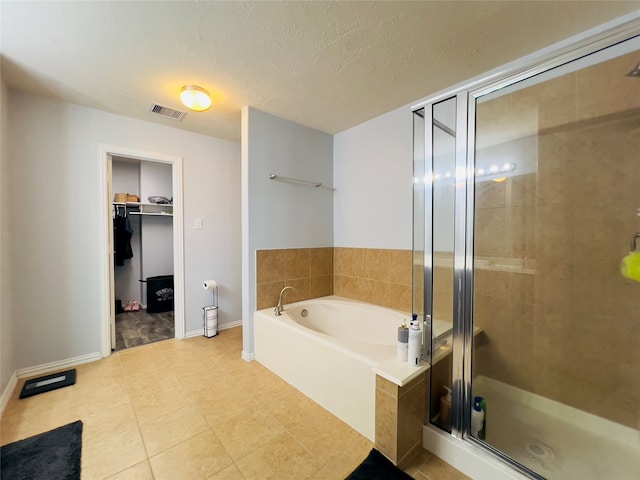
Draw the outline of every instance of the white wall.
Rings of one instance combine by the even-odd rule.
[[[341,247],[399,249],[412,249],[412,162],[413,158],[412,117],[411,109],[407,106],[395,110],[335,135],[333,155],[334,159],[334,246]]]
[[[18,369],[100,352],[98,257],[99,248],[98,181],[98,144],[104,144],[183,157],[185,237],[185,311],[187,332],[200,329],[202,324],[201,307],[210,302],[200,285],[202,280],[216,275],[221,285],[219,319],[221,324],[241,319],[241,292],[240,161],[239,144],[14,91],[9,91],[9,113],[12,120],[8,130],[11,141],[9,155],[12,165],[11,180],[13,191],[20,194],[19,214],[12,217],[12,274],[14,315],[18,318],[12,340]],[[196,216],[204,219],[204,229],[195,231],[192,227]]]
[[[333,245],[333,197],[331,187],[333,180],[333,136],[274,116],[250,107],[245,107],[242,112],[242,154],[243,170],[242,174],[243,202],[243,313],[243,353],[246,359],[253,354],[253,320],[252,315],[256,308],[255,252],[259,249],[328,247]],[[326,188],[316,188],[271,180],[267,177],[271,174],[323,183]]]
[[[13,338],[14,329],[11,302],[12,285],[11,278],[11,247],[10,226],[11,204],[16,205],[11,200],[9,157],[8,145],[10,136],[8,118],[8,92],[4,83],[0,80],[0,276],[0,392],[4,392],[16,368],[15,353]]]

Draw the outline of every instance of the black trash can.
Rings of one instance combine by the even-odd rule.
[[[161,276],[147,277],[146,281],[147,285],[147,313],[157,313],[171,311],[174,309],[174,282],[173,275],[165,275]]]

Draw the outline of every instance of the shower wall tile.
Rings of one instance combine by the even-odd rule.
[[[487,256],[507,257],[509,254],[510,237],[508,225],[509,218],[508,211],[504,208],[491,208],[483,209],[477,208],[476,213],[475,249],[476,255]]]
[[[577,114],[578,120],[590,119],[636,108],[640,108],[640,90],[638,86],[639,78],[629,77],[625,75],[638,65],[638,52],[633,52],[576,72],[577,104]]]
[[[538,97],[538,126],[540,130],[548,129],[574,122],[576,119],[576,79],[575,74],[571,73],[551,80],[538,85],[532,90]]]

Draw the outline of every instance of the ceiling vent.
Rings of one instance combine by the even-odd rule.
[[[147,111],[154,114],[175,120],[180,121],[183,119],[187,112],[175,109],[158,104],[152,102],[149,106]]]

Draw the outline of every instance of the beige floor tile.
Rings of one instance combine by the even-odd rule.
[[[149,461],[146,460],[109,477],[105,480],[154,480]]]
[[[129,387],[123,383],[110,383],[101,388],[94,388],[80,387],[70,392],[70,407],[75,409],[83,415],[92,415],[114,406],[122,404],[130,403]]]
[[[70,392],[72,387],[67,387],[58,389],[22,399],[18,398],[26,379],[19,381],[10,400],[6,406],[3,415],[11,415],[27,411],[39,411],[68,408],[70,400]]]
[[[193,405],[192,399],[179,383],[178,385],[158,391],[135,393],[130,395],[131,401],[135,411],[138,422],[144,423],[181,408]]]
[[[123,403],[102,410],[90,415],[84,415],[80,417],[83,421],[83,437],[84,441],[97,441],[101,439],[127,430],[138,423],[131,403]]]
[[[244,393],[237,393],[233,392],[225,396],[219,397],[215,399],[208,397],[194,397],[194,401],[206,419],[210,426],[214,427],[239,416],[249,415],[253,412],[259,411],[259,405],[252,397]]]
[[[274,416],[313,456],[325,458],[333,457],[351,448],[355,442],[364,437],[316,403],[296,391],[280,397],[278,402],[270,408]]]
[[[225,422],[212,427],[215,434],[220,440],[232,457],[236,461],[285,431],[281,424],[275,420],[272,416],[266,415],[256,412],[239,415]]]
[[[132,395],[137,395],[152,392],[156,392],[172,388],[175,386],[180,384],[178,376],[174,372],[157,371],[153,371],[149,373],[140,375],[131,375],[127,377],[126,381]]]
[[[215,474],[206,480],[245,480],[245,478],[235,464],[233,464],[228,467]]]
[[[155,480],[205,480],[223,469],[232,465],[233,461],[221,443],[211,431],[207,430],[151,458],[150,460]]]
[[[140,428],[148,456],[152,456],[184,441],[200,433],[211,429],[197,408],[193,407],[184,407],[144,423],[140,423]]]
[[[81,418],[73,410],[60,409],[62,410],[44,410],[39,413],[33,410],[9,416],[3,416],[0,431],[0,444],[3,445],[34,436],[73,422]]]
[[[109,476],[122,471],[147,459],[147,455],[137,425],[128,430],[93,442],[83,442],[82,463],[83,480],[101,480]]]
[[[280,480],[291,479],[297,480],[307,478],[314,474],[322,465],[315,459],[304,448],[291,434],[285,432],[256,448],[248,455],[235,462],[239,469],[247,480],[260,479],[276,479]]]
[[[84,480],[146,480],[168,478],[175,480],[241,480],[253,478],[313,478],[317,480],[343,479],[358,466],[373,447],[372,443],[258,363],[241,360],[242,343],[241,328],[223,331],[212,339],[197,337],[181,341],[169,340],[117,353],[106,359],[78,366],[78,380],[76,385],[22,400],[17,398],[23,379],[10,399],[1,419],[0,443],[4,444],[41,433],[80,419],[84,422],[82,467]],[[420,480],[436,480],[466,478],[445,463],[426,452],[406,468],[409,473]]]
[[[469,478],[461,472],[457,470],[437,457],[435,456],[430,456],[420,467],[417,473],[421,473],[430,480],[438,480],[442,479],[455,480],[465,480]]]
[[[311,475],[310,480],[342,480],[348,477],[361,462],[354,463],[343,456],[336,456],[338,457],[332,458],[328,461],[317,471]]]
[[[405,472],[413,476],[418,473],[421,467],[429,460],[432,455],[428,450],[421,449],[409,460],[404,469]]]

